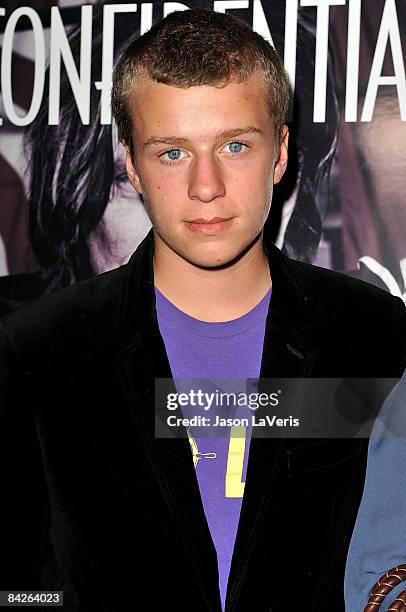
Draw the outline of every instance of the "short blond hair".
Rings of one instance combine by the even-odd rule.
[[[268,101],[269,112],[275,125],[275,132],[279,136],[287,115],[290,99],[289,79],[279,56],[275,50],[263,37],[256,33],[243,21],[231,15],[220,13],[204,8],[173,12],[158,23],[142,36],[131,43],[122,56],[114,70],[111,102],[113,115],[117,125],[120,138],[132,149],[131,138],[132,124],[128,101],[129,97],[136,89],[137,79],[148,78],[156,82],[185,88],[202,85],[224,86],[231,81],[242,82],[255,72],[262,74],[269,92]]]

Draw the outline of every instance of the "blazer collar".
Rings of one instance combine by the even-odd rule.
[[[153,261],[154,245],[153,230],[151,229],[132,256],[128,262],[117,315],[116,326],[124,330],[143,332],[157,323],[155,303]],[[312,321],[307,304],[307,298],[301,286],[292,262],[275,247],[268,239],[264,238],[264,245],[268,257],[272,281],[272,297],[270,305],[272,316],[277,318],[279,325],[289,330],[293,335],[311,326]]]

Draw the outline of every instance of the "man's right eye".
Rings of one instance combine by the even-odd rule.
[[[165,161],[176,161],[180,159],[181,159],[182,151],[181,149],[176,148],[167,151],[160,155],[161,159]]]

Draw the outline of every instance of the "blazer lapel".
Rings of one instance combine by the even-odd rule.
[[[266,324],[260,379],[281,378],[301,378],[309,374],[315,358],[315,351],[305,338],[305,330],[313,326],[306,304],[306,299],[302,294],[287,260],[273,245],[267,245],[272,281],[272,294]],[[226,610],[234,609],[243,585],[249,562],[255,552],[255,546],[261,531],[263,520],[271,504],[277,503],[272,493],[281,462],[285,461],[286,444],[283,438],[264,439],[256,436],[258,430],[254,430],[250,445],[245,487],[240,518],[228,585],[226,605]],[[257,410],[258,419],[266,413],[265,408]]]
[[[195,570],[196,579],[209,610],[220,609],[220,602],[216,554],[205,516],[193,463],[192,453],[185,429],[183,438],[155,439],[155,421],[154,388],[156,378],[171,378],[172,376],[165,348],[157,323],[153,277],[153,237],[151,231],[131,259],[126,280],[124,285],[117,323],[119,329],[128,333],[130,341],[116,358],[117,368],[126,399],[153,473],[163,495],[186,554]]]

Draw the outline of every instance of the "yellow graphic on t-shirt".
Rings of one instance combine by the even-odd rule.
[[[187,433],[192,452],[193,458],[194,467],[196,467],[199,460],[203,458],[215,459],[217,457],[216,453],[212,452],[206,453],[201,453],[198,451],[198,447],[195,439],[190,433],[188,429]]]
[[[225,497],[236,498],[243,497],[245,482],[242,482],[243,465],[244,459],[246,439],[246,427],[240,426],[232,426],[230,432],[230,438],[226,472],[225,493]]]
[[[244,493],[245,482],[242,481],[243,468],[246,440],[246,427],[240,426],[232,426],[230,429],[230,438],[227,461],[225,485],[225,497],[232,498],[242,498]],[[199,452],[196,440],[188,430],[187,433],[192,452],[194,467],[196,468],[198,461],[203,458],[214,459],[218,456],[215,452],[203,453]]]

